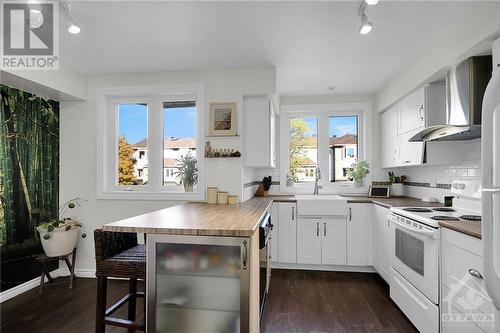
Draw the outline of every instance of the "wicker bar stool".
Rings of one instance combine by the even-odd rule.
[[[105,325],[112,325],[127,328],[130,333],[136,330],[145,331],[145,322],[136,321],[136,307],[137,297],[144,297],[144,292],[137,292],[137,279],[145,280],[146,272],[146,254],[144,245],[139,245],[137,241],[137,235],[133,233],[109,232],[99,229],[95,229],[94,234],[96,265],[96,275],[98,279],[97,292],[95,333],[105,333]],[[107,277],[116,278],[124,278],[129,279],[129,293],[110,307],[106,309],[107,281]],[[115,312],[128,301],[128,319],[115,318],[110,316]]]

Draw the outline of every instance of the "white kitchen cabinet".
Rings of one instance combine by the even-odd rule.
[[[388,218],[389,213],[389,209],[375,204],[373,206],[373,236],[374,258],[374,266],[376,270],[387,283],[390,283],[391,275],[391,257],[393,254],[393,249],[391,245],[393,243],[391,237],[390,226]]]
[[[323,219],[322,222],[323,232],[321,242],[321,263],[327,265],[346,265],[346,223],[345,219]]]
[[[373,257],[372,244],[373,240],[372,233],[373,222],[368,220],[371,215],[372,204],[366,203],[353,203],[348,204],[347,223],[347,265],[364,266],[368,266],[373,264]]]
[[[380,119],[380,125],[381,131],[380,135],[381,139],[380,149],[381,155],[381,163],[384,168],[392,167],[396,166],[398,157],[397,152],[398,147],[397,128],[397,106],[394,106],[381,114]]]
[[[246,96],[243,100],[243,107],[244,147],[243,151],[244,165],[250,167],[275,167],[276,160],[275,143],[275,138],[276,114],[277,104],[274,99],[267,96]]]
[[[302,264],[321,264],[321,254],[322,246],[320,230],[320,223],[322,223],[320,219],[299,219],[297,227],[297,263]]]
[[[279,203],[273,203],[273,205],[271,209],[271,220],[273,225],[271,247],[271,261],[274,263],[279,262]]]
[[[311,218],[301,218],[298,220],[297,233],[297,263],[302,264],[344,265],[346,264],[346,223],[345,219]]]
[[[277,203],[279,220],[278,233],[278,259],[280,263],[291,263],[295,264],[297,261],[297,236],[296,203],[288,203],[280,202]]]
[[[444,319],[454,315],[468,314],[468,318],[476,325],[486,332],[495,332],[494,328],[485,326],[481,318],[485,318],[496,311],[492,302],[486,290],[483,277],[484,273],[482,258],[482,240],[445,228],[441,228],[441,257],[441,300],[440,298],[442,317],[441,326],[446,333],[448,324]],[[466,332],[466,330],[459,330],[455,327],[455,332]]]
[[[445,84],[444,82],[436,82],[427,85],[419,89],[402,99],[398,104],[398,136],[415,130],[434,125],[441,125],[445,124],[446,91]]]
[[[420,131],[422,129],[417,129],[406,133],[402,134],[398,137],[398,156],[396,160],[396,166],[407,166],[420,165],[423,163],[424,153],[424,142],[409,142],[408,140]]]
[[[420,165],[427,163],[431,164],[436,160],[436,164],[442,164],[441,159],[425,159],[425,142],[408,142],[409,139],[426,127],[445,124],[445,86],[444,82],[436,82],[419,89],[406,97],[381,114],[380,123],[381,134],[380,136],[381,140],[380,144],[381,164],[383,168]],[[457,158],[452,158],[449,163],[455,162]]]
[[[398,103],[398,136],[413,130],[423,128],[425,125],[425,113],[424,109],[425,105],[425,92],[424,87],[414,92],[406,97]]]

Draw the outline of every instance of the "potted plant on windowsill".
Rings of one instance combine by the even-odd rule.
[[[174,174],[180,179],[180,183],[184,185],[185,192],[193,192],[193,188],[197,183],[198,178],[197,159],[189,151],[185,156],[181,155],[180,159],[177,159],[178,166],[178,170]]]
[[[352,165],[352,169],[347,172],[347,175],[348,179],[352,179],[354,183],[354,187],[362,187],[363,185],[363,179],[369,172],[369,165],[367,161],[361,161]]]
[[[59,207],[58,218],[43,222],[38,225],[37,229],[40,235],[41,243],[46,255],[50,257],[55,257],[71,253],[76,244],[79,231],[81,228],[82,230],[81,238],[87,237],[83,224],[75,218],[65,217],[67,210],[75,208],[77,205],[80,206],[80,202],[85,200],[79,198],[74,198],[62,203]],[[41,210],[37,209],[34,209],[34,213],[42,214]]]

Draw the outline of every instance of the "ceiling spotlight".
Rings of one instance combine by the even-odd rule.
[[[367,16],[363,13],[362,17],[361,18],[361,25],[359,29],[359,32],[362,34],[368,34],[372,29],[373,28],[373,24],[369,21],[368,20]]]
[[[376,5],[379,1],[380,0],[363,0],[369,5]]]
[[[71,4],[68,3],[67,6],[67,20],[68,18],[67,28],[68,32],[72,34],[76,34],[80,33],[81,29],[76,23],[72,17],[71,14]]]
[[[30,28],[32,29],[36,29],[42,26],[44,21],[44,17],[41,11],[37,9],[30,9],[30,16],[29,20]]]
[[[80,27],[73,22],[69,22],[71,23],[68,26],[68,32],[72,34],[76,34],[80,33],[81,30]]]

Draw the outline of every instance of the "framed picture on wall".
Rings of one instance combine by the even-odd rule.
[[[210,112],[209,135],[214,136],[226,136],[237,135],[237,116],[236,103],[210,103]]]

